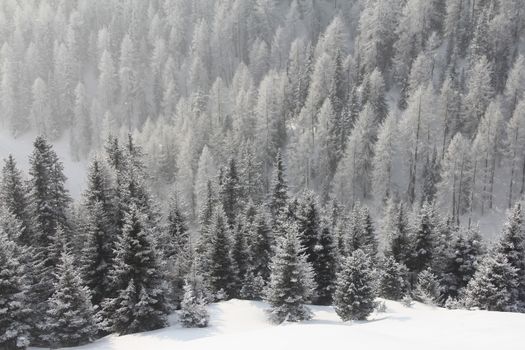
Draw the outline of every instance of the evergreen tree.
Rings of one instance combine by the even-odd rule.
[[[461,234],[456,238],[452,244],[452,248],[446,262],[445,268],[440,282],[442,289],[443,299],[452,298],[457,298],[461,292],[462,289],[466,287],[474,275],[478,266],[481,255],[483,251],[481,244],[481,238],[478,232],[474,230],[470,230],[465,234]]]
[[[392,300],[401,300],[405,296],[409,286],[408,285],[407,277],[408,271],[405,265],[399,263],[391,256],[383,261],[379,285],[379,293],[381,297]]]
[[[415,299],[421,302],[428,304],[435,304],[438,300],[440,296],[440,291],[439,284],[437,278],[431,271],[429,268],[428,268],[418,273],[416,287],[414,291],[414,295]]]
[[[234,295],[235,279],[236,273],[231,256],[231,232],[224,212],[221,206],[217,206],[213,215],[212,223],[207,234],[209,236],[205,253],[207,261],[206,271],[203,272],[204,277],[210,288],[210,291],[216,300],[225,299]]]
[[[365,320],[375,308],[375,297],[374,274],[371,265],[371,260],[362,250],[358,249],[351,256],[346,258],[342,264],[341,271],[338,273],[334,298],[334,305],[336,313],[343,321],[356,320]]]
[[[12,155],[9,155],[8,157],[4,162],[0,179],[0,201],[3,207],[9,211],[18,220],[23,224],[22,231],[18,239],[21,244],[27,245],[31,244],[30,225],[30,220],[28,210],[28,202],[27,195],[20,170],[17,168],[16,163]]]
[[[409,264],[411,257],[412,250],[411,249],[411,244],[409,234],[409,225],[405,206],[401,203],[395,206],[399,207],[395,210],[395,214],[392,227],[390,232],[388,232],[388,238],[389,242],[387,250],[387,255],[391,255],[397,263],[405,265]]]
[[[303,248],[304,246],[308,262],[313,264],[313,262],[317,260],[317,254],[316,247],[318,243],[320,233],[321,221],[321,214],[317,199],[314,193],[309,191],[305,191],[299,200],[299,205],[297,209],[297,220],[299,232],[301,236],[301,241]]]
[[[110,285],[109,274],[113,262],[114,236],[116,229],[114,219],[114,210],[107,171],[100,160],[94,158],[88,171],[88,181],[87,188],[84,194],[84,201],[83,206],[86,212],[85,237],[84,245],[82,249],[82,270],[86,285],[91,291],[92,302],[94,306],[99,306],[103,299],[110,296]]]
[[[28,186],[29,193],[28,197],[30,213],[32,219],[34,236],[33,241],[33,245],[40,249],[46,249],[51,243],[58,227],[68,227],[67,216],[67,208],[71,200],[65,187],[66,178],[63,173],[63,166],[56,154],[45,138],[38,136],[34,142],[34,149],[30,159],[29,181]]]
[[[301,248],[299,232],[296,224],[292,222],[286,222],[286,230],[277,239],[276,251],[271,263],[271,273],[266,292],[266,300],[271,305],[270,314],[271,320],[278,323],[285,321],[295,322],[311,318],[311,312],[304,304],[309,303],[312,296],[315,285],[312,268],[306,259],[303,248]]]
[[[521,204],[517,203],[510,214],[505,224],[502,236],[497,246],[497,252],[502,254],[507,260],[511,267],[514,268],[517,278],[517,296],[521,302],[525,302],[525,230],[523,226],[523,220]]]
[[[285,171],[282,157],[281,152],[278,152],[276,159],[275,166],[272,183],[270,203],[271,214],[275,225],[275,221],[280,214],[284,212],[287,207],[288,197],[288,187],[285,178]]]
[[[154,250],[154,245],[151,241],[152,233],[147,225],[146,218],[136,205],[132,205],[126,214],[122,234],[117,238],[114,263],[110,275],[113,289],[117,293],[112,297],[105,300],[103,314],[107,322],[107,328],[121,335],[134,333],[157,329],[165,326],[167,322],[166,318],[167,310],[158,253]]]
[[[181,309],[179,319],[182,325],[187,328],[196,327],[202,328],[203,327],[207,327],[209,320],[209,315],[204,301],[203,296],[196,292],[193,285],[186,280],[184,287],[184,295],[181,304]]]
[[[411,271],[419,273],[429,267],[433,257],[433,252],[435,237],[434,214],[435,216],[434,210],[430,204],[424,203],[420,211],[418,218],[418,226],[413,235],[413,251],[409,267]]]
[[[234,227],[236,216],[240,213],[241,203],[241,189],[239,177],[236,160],[233,157],[228,164],[223,181],[220,188],[220,196],[222,205],[230,227]]]
[[[515,311],[517,298],[516,291],[518,283],[516,268],[510,265],[507,259],[503,254],[495,252],[491,254],[486,255],[474,276],[466,288],[464,304],[470,307],[478,307],[485,310],[494,311]]]
[[[270,274],[270,265],[271,257],[273,254],[271,230],[266,213],[261,209],[258,210],[252,222],[246,226],[247,232],[248,248],[253,271],[252,270],[255,279],[259,275],[264,281],[268,281]],[[246,218],[245,223],[249,222]],[[249,213],[247,209],[246,216]]]
[[[333,232],[328,222],[323,222],[321,226],[318,242],[315,248],[316,252],[315,262],[313,260],[313,265],[315,276],[315,281],[317,286],[315,296],[316,303],[323,305],[330,305],[332,301],[333,293],[335,285],[337,262],[337,252]]]
[[[236,271],[234,293],[231,297],[238,297],[244,284],[246,276],[252,265],[248,249],[247,232],[246,224],[240,215],[233,231],[231,251],[231,256],[233,265]]]
[[[28,323],[31,313],[28,302],[28,283],[30,282],[26,277],[27,267],[24,267],[23,262],[20,256],[21,250],[8,235],[2,227],[0,227],[0,238],[2,242],[0,245],[0,314],[0,348],[8,350],[24,349],[29,345],[30,335],[30,324]]]
[[[57,267],[57,281],[54,286],[54,290],[53,294],[48,301],[49,307],[45,318],[46,324],[44,328],[46,332],[44,339],[53,347],[64,346],[68,347],[82,345],[92,341],[98,332],[98,328],[97,321],[93,307],[90,300],[91,298],[89,289],[83,285],[80,274],[76,269],[73,262],[73,257],[65,251],[62,255],[60,263]]]

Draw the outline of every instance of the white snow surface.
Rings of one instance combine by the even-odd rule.
[[[86,161],[74,161],[71,156],[69,144],[69,135],[65,135],[59,140],[52,142],[53,148],[64,165],[64,173],[67,178],[66,187],[74,199],[78,198],[85,187],[86,179]],[[26,179],[29,166],[29,157],[33,150],[33,143],[37,135],[31,131],[16,138],[13,138],[8,131],[0,129],[0,167],[3,166],[3,160],[10,154],[15,158],[18,167],[24,174]]]
[[[338,317],[332,307],[310,306],[315,315],[312,320],[295,324],[289,323],[275,325],[268,322],[264,310],[269,307],[263,302],[232,300],[210,305],[210,327],[200,329],[184,329],[178,324],[176,314],[170,317],[171,327],[155,331],[125,336],[109,336],[88,345],[76,348],[78,350],[205,350],[216,349],[239,350],[284,350],[299,349],[303,350],[346,349],[400,349],[407,350],[434,349],[438,350],[459,349],[524,349],[523,340],[523,332],[525,328],[525,314],[459,310],[449,310],[416,303],[410,309],[397,302],[386,301],[386,312],[372,314],[367,321],[343,323]]]

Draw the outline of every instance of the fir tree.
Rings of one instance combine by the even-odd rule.
[[[206,249],[207,269],[203,274],[210,287],[210,291],[214,296],[216,300],[224,299],[233,296],[234,292],[234,287],[236,272],[234,268],[230,253],[231,251],[231,232],[228,225],[226,216],[221,206],[218,206],[213,214],[212,223],[207,234],[209,235],[209,240]]]
[[[337,279],[334,297],[334,305],[336,313],[343,321],[356,320],[365,320],[374,309],[375,305],[374,275],[371,265],[371,260],[362,250],[358,249],[350,256],[346,258],[342,264],[341,270],[337,275]]]
[[[315,296],[316,303],[323,305],[331,305],[335,285],[337,262],[337,258],[335,241],[331,227],[327,222],[324,222],[320,230],[320,234],[318,242],[315,247],[316,255],[315,260],[313,264],[315,276],[315,281],[317,286]]]
[[[302,196],[299,201],[299,206],[297,212],[297,220],[299,232],[301,236],[301,242],[307,256],[307,260],[310,264],[317,260],[317,255],[316,248],[319,239],[321,222],[321,214],[317,199],[314,193],[307,191]]]
[[[285,178],[285,171],[282,157],[281,152],[278,152],[276,159],[275,166],[272,183],[270,203],[271,214],[274,221],[278,218],[281,213],[284,212],[287,207],[288,197],[288,187]]]
[[[442,287],[443,298],[445,299],[458,297],[462,289],[467,286],[475,273],[479,263],[480,257],[483,252],[481,244],[481,237],[477,231],[472,230],[465,234],[461,234],[453,241],[451,252],[447,259],[443,275],[440,282]]]
[[[201,328],[203,327],[207,327],[209,320],[209,315],[202,295],[195,291],[194,286],[186,280],[184,287],[184,295],[181,304],[181,310],[179,315],[179,319],[182,325],[187,328],[197,327]]]
[[[408,273],[407,267],[399,263],[391,256],[384,260],[382,267],[379,284],[379,293],[381,297],[392,300],[401,300],[405,296],[409,286],[408,285],[407,277]]]
[[[233,232],[231,254],[232,262],[236,272],[235,281],[235,285],[233,297],[238,297],[244,284],[247,272],[252,267],[251,258],[248,250],[247,233],[246,226],[239,216]]]
[[[57,271],[57,281],[55,284],[53,294],[48,302],[49,306],[45,319],[46,323],[44,329],[46,332],[44,339],[53,347],[67,347],[85,344],[93,340],[98,331],[97,321],[93,307],[90,300],[91,298],[89,289],[83,285],[82,280],[79,273],[74,266],[73,262],[73,258],[69,253],[63,252]]]
[[[286,229],[281,236],[277,237],[277,241],[276,252],[272,259],[270,280],[267,287],[266,294],[266,300],[271,305],[270,314],[270,319],[275,322],[280,323],[284,321],[295,322],[311,318],[311,312],[304,304],[309,303],[312,296],[315,285],[312,268],[306,259],[303,248],[301,248],[299,232],[296,224],[291,222],[287,222]]]
[[[516,270],[517,280],[517,296],[521,302],[525,303],[525,230],[523,226],[523,219],[522,215],[521,204],[517,203],[511,212],[505,225],[502,237],[497,247],[497,252],[503,254],[506,258],[511,266]]]
[[[109,297],[110,289],[109,273],[113,261],[114,235],[117,229],[114,220],[114,209],[108,175],[102,162],[95,158],[91,164],[88,173],[88,181],[87,188],[84,194],[84,201],[83,206],[86,212],[85,241],[82,250],[83,267],[82,270],[86,285],[91,291],[92,301],[93,305],[98,306],[104,298]]]
[[[4,160],[4,164],[0,178],[0,201],[7,210],[14,215],[16,219],[20,221],[23,225],[21,234],[18,238],[19,242],[25,245],[31,244],[30,226],[30,222],[28,210],[28,204],[27,195],[20,170],[17,168],[16,163],[12,155],[9,155],[7,159]]]
[[[387,254],[392,256],[396,262],[406,266],[410,262],[411,250],[411,245],[409,235],[408,219],[406,215],[405,206],[400,202],[395,214],[392,230],[388,235],[389,243]]]
[[[266,214],[261,209],[255,216],[252,223],[246,227],[247,230],[248,248],[253,270],[254,277],[260,276],[265,281],[267,281],[270,275],[270,261],[273,253],[272,244],[271,230],[269,225],[269,221]]]
[[[28,302],[28,282],[30,282],[26,277],[26,270],[21,259],[21,249],[9,237],[2,227],[0,227],[0,238],[2,242],[0,245],[0,328],[0,348],[10,350],[24,349],[29,345],[30,333],[30,325],[28,322],[31,314]]]
[[[418,219],[418,226],[415,231],[413,239],[414,239],[413,251],[409,267],[413,271],[418,273],[430,266],[431,260],[432,262],[435,234],[435,230],[433,218],[434,212],[432,206],[426,202],[421,209]]]
[[[134,333],[157,329],[165,326],[167,322],[166,318],[167,310],[164,289],[162,281],[162,271],[159,264],[158,255],[151,240],[151,232],[147,225],[145,215],[133,204],[125,216],[123,231],[116,242],[115,257],[113,267],[110,273],[110,277],[112,281],[112,289],[116,291],[115,296],[107,299],[104,303],[103,313],[107,321],[107,328],[121,335]]]
[[[437,278],[430,269],[425,269],[418,274],[416,287],[414,291],[414,295],[415,299],[421,302],[428,304],[435,304],[438,300],[440,296],[440,289],[439,284]]]
[[[45,249],[50,245],[58,227],[68,227],[67,216],[67,209],[68,205],[71,200],[65,187],[65,183],[66,179],[63,173],[63,166],[56,154],[44,137],[37,137],[34,143],[34,150],[30,158],[30,168],[29,172],[30,178],[28,186],[29,192],[28,201],[35,233],[33,243],[34,246],[41,249]]]
[[[486,256],[472,279],[469,283],[466,289],[464,303],[469,307],[477,307],[485,310],[494,311],[515,311],[517,298],[516,291],[518,280],[516,268],[511,265],[503,254],[495,252]]]
[[[236,160],[233,158],[229,161],[219,193],[222,205],[230,227],[234,227],[235,220],[240,211],[241,205],[241,189],[239,177]]]

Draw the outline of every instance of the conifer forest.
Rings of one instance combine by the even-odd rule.
[[[330,307],[342,324],[360,324],[395,301],[408,308],[423,304],[440,309],[525,313],[525,0],[0,0],[0,159],[0,250],[0,349],[53,348],[83,346],[109,336],[119,337],[171,327],[204,329],[213,325],[213,307],[235,300],[260,301],[268,324],[300,324],[314,318],[318,306]],[[71,180],[82,183],[81,194],[71,193]],[[15,145],[26,143],[25,153]]]

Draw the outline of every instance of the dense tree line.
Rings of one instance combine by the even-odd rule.
[[[72,201],[65,187],[62,163],[47,140],[39,136],[35,141],[28,174],[21,173],[12,157],[5,159],[0,180],[0,285],[0,344],[7,349],[21,349],[29,345],[57,347],[85,344],[108,333],[123,335],[166,327],[169,313],[179,309],[180,321],[186,327],[204,327],[208,324],[207,303],[234,298],[268,301],[270,319],[275,322],[306,320],[312,315],[307,304],[332,305],[343,320],[364,320],[376,307],[376,296],[397,300],[410,298],[435,305],[503,311],[525,311],[525,233],[521,203],[515,203],[498,242],[486,247],[475,228],[462,228],[450,217],[443,217],[432,202],[418,206],[389,199],[381,224],[373,221],[367,207],[358,203],[348,208],[334,199],[326,204],[314,193],[308,190],[294,196],[289,189],[286,163],[278,151],[273,166],[273,174],[268,197],[261,197],[243,185],[251,175],[237,168],[237,157],[226,161],[207,181],[197,224],[190,220],[176,191],[165,205],[158,202],[148,182],[149,172],[145,165],[147,157],[131,135],[123,141],[110,135],[103,152],[92,158],[88,173],[88,185],[79,201]]]

